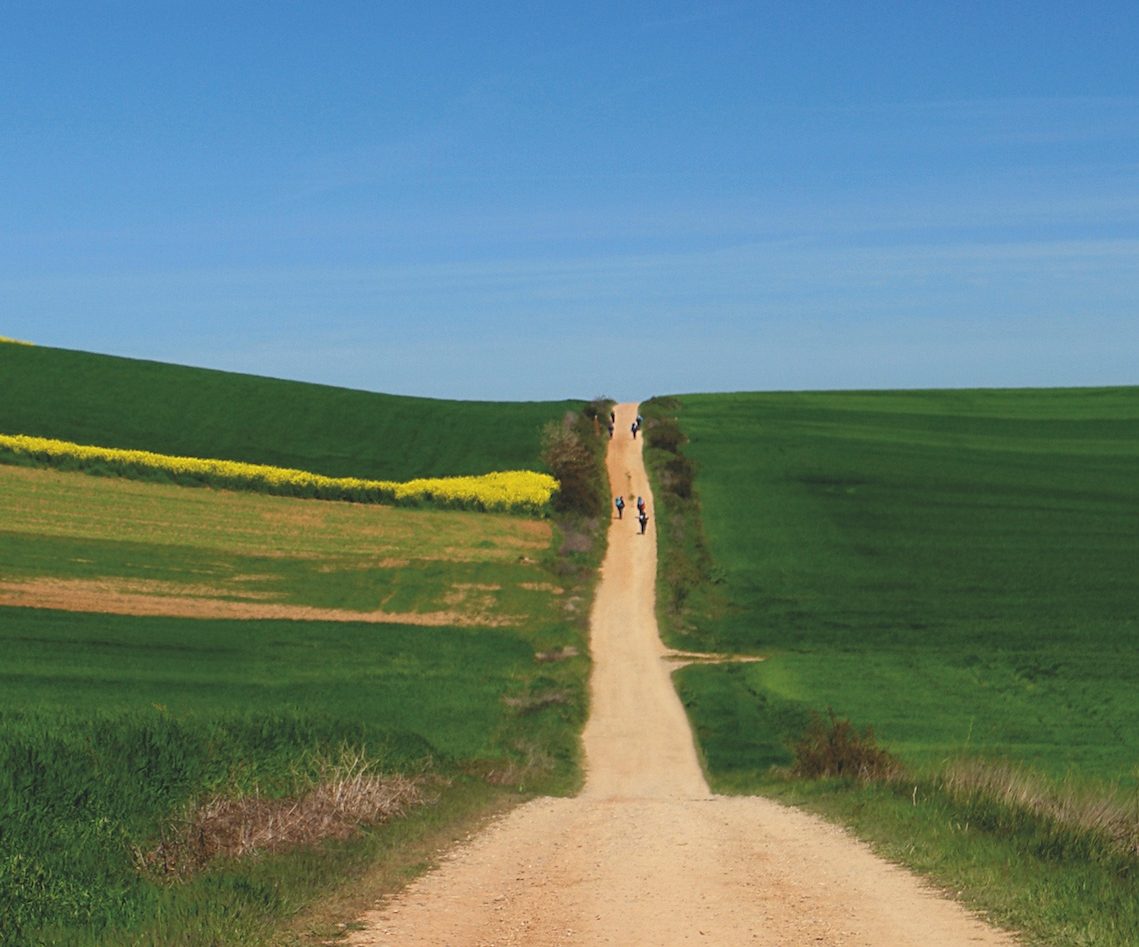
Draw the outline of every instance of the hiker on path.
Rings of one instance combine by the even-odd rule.
[[[611,421],[608,425],[608,433],[611,440],[614,433],[614,423]]]
[[[615,503],[619,520],[623,518],[623,510],[625,506],[625,502],[622,496],[618,495],[616,498]]]
[[[636,502],[637,509],[639,514],[643,514],[645,511],[645,502],[641,496],[638,496]]]
[[[638,426],[635,420],[631,425],[631,431],[633,439],[635,440],[637,435]]]
[[[640,534],[644,535],[648,519],[647,512],[642,508],[639,514],[638,519],[640,526]]]

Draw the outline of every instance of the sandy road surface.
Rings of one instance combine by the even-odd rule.
[[[656,549],[652,520],[645,536],[639,535],[631,501],[621,522],[615,521],[591,620],[594,664],[591,715],[584,734],[588,778],[582,794],[572,799],[539,799],[520,807],[447,856],[439,867],[363,919],[368,928],[350,937],[353,945],[718,945],[886,945],[1011,945],[1014,940],[981,924],[955,904],[932,894],[908,873],[882,862],[842,831],[796,811],[762,799],[712,796],[699,768],[686,718],[672,687],[653,612]],[[628,432],[637,406],[621,405],[608,462],[613,492],[643,496],[654,511],[639,448]]]

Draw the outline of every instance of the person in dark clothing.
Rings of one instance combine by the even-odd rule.
[[[638,428],[638,424],[634,421],[631,425],[631,431],[633,439],[636,439]]]
[[[648,519],[647,511],[646,513],[643,508],[638,517],[638,521],[640,525],[640,534],[644,535]]]
[[[622,496],[618,495],[615,501],[615,505],[617,510],[618,519],[623,519],[623,510],[625,506],[625,502]]]

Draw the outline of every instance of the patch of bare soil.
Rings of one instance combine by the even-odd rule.
[[[692,664],[729,664],[754,663],[764,660],[761,656],[735,655],[727,655],[715,653],[695,652],[672,649],[666,649],[661,658],[667,661],[676,669]]]
[[[426,612],[359,611],[249,600],[255,598],[254,593],[243,593],[241,598],[212,597],[226,593],[217,590],[166,583],[112,582],[108,580],[56,579],[33,579],[17,581],[0,581],[0,605],[44,608],[69,611],[142,616],[161,616],[206,619],[326,621],[416,625],[431,627],[453,626],[498,627],[513,623],[512,617],[496,615],[488,609],[443,610]]]
[[[912,875],[881,860],[839,828],[762,798],[715,796],[707,789],[685,714],[671,683],[669,654],[659,640],[654,616],[655,542],[652,526],[641,536],[633,519],[612,522],[609,547],[591,617],[593,666],[591,715],[583,736],[588,775],[583,793],[572,799],[540,798],[520,807],[468,843],[445,854],[438,867],[361,919],[364,928],[348,937],[352,945],[655,945],[710,944],[956,947],[966,944],[994,947],[1016,942],[927,888]],[[609,454],[609,476],[614,492],[643,495],[654,512],[637,440],[627,434],[636,406],[621,405]]]

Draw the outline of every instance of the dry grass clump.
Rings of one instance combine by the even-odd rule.
[[[477,764],[468,767],[469,772],[490,785],[518,791],[525,791],[527,787],[549,775],[558,765],[544,746],[533,742],[520,740],[515,742],[511,747],[512,753],[509,758]]]
[[[149,852],[138,852],[137,859],[144,870],[177,879],[198,872],[216,858],[236,858],[259,852],[276,852],[333,839],[346,839],[361,827],[395,818],[424,801],[422,778],[374,773],[362,757],[356,757],[302,796],[289,798],[267,798],[257,795],[238,798],[219,796],[207,800]]]
[[[563,706],[571,704],[571,696],[566,690],[553,689],[516,696],[507,696],[502,698],[504,703],[521,715],[532,714],[551,706]]]
[[[542,663],[557,662],[577,657],[580,653],[576,647],[572,646],[562,646],[545,651],[536,653],[534,657],[537,662]]]

